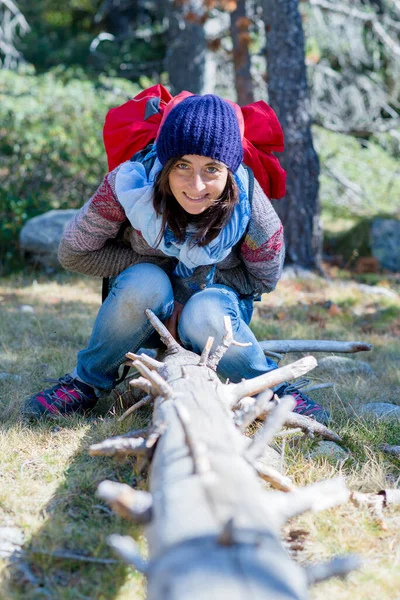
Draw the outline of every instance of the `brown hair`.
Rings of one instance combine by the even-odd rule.
[[[182,243],[185,239],[186,229],[189,223],[196,223],[197,232],[192,241],[193,245],[205,246],[215,239],[225,225],[229,222],[238,199],[238,189],[232,173],[228,169],[228,178],[223,192],[220,198],[199,215],[191,215],[184,210],[172,194],[169,184],[169,174],[180,157],[170,158],[157,176],[154,187],[153,206],[157,214],[162,216],[162,225],[157,244],[159,244],[165,232],[167,226],[171,229],[177,240]]]

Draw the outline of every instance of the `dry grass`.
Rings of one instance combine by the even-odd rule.
[[[100,281],[63,275],[52,279],[44,277],[0,281],[0,370],[20,377],[19,382],[0,380],[0,526],[18,526],[25,532],[26,556],[10,570],[5,561],[0,561],[3,584],[0,597],[9,600],[26,598],[139,600],[145,594],[143,580],[137,573],[120,564],[98,565],[48,556],[59,549],[100,558],[113,558],[105,541],[108,533],[129,531],[144,543],[139,531],[114,515],[95,497],[96,484],[105,478],[131,483],[135,466],[129,461],[118,463],[110,459],[89,458],[86,447],[91,443],[142,425],[148,413],[136,416],[119,425],[113,415],[119,408],[116,394],[102,412],[89,419],[74,417],[68,420],[26,425],[18,416],[19,405],[27,395],[43,387],[43,377],[59,377],[74,366],[76,353],[87,341],[100,301]],[[266,297],[257,310],[252,326],[259,338],[314,338],[361,339],[374,344],[374,352],[353,357],[369,363],[377,377],[360,374],[321,373],[317,370],[311,376],[316,383],[332,378],[336,388],[314,392],[313,397],[331,409],[335,430],[343,436],[351,454],[347,460],[337,464],[334,459],[309,458],[315,444],[309,441],[286,448],[287,470],[299,485],[326,478],[342,472],[352,490],[373,491],[398,484],[400,473],[398,462],[382,454],[379,447],[382,442],[399,443],[400,426],[364,420],[357,415],[360,404],[370,400],[400,402],[399,362],[400,298],[366,294],[352,281],[334,280],[329,282],[319,279],[282,281],[274,293]],[[308,532],[303,550],[297,552],[297,559],[303,562],[324,560],[333,555],[356,551],[364,557],[364,567],[344,582],[336,580],[316,586],[312,593],[313,600],[337,599],[392,600],[400,599],[400,514],[393,509],[386,511],[388,530],[383,531],[369,513],[349,505],[314,515],[306,515],[289,524],[288,529],[301,527]],[[380,284],[398,290],[398,283],[382,278]]]

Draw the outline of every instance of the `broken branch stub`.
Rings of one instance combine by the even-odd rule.
[[[209,358],[207,362],[207,366],[213,370],[216,370],[218,365],[220,361],[227,351],[231,345],[242,347],[247,347],[253,345],[250,343],[242,343],[234,340],[233,336],[232,325],[231,320],[229,316],[225,315],[224,318],[224,324],[225,332],[221,343],[214,352]]]
[[[243,403],[244,398],[241,400],[243,407],[235,412],[234,421],[235,424],[243,433],[246,429],[252,423],[262,414],[266,412],[268,405],[274,396],[274,392],[271,390],[267,390],[258,395],[256,399],[248,397],[249,402]]]
[[[177,352],[183,347],[178,343],[165,326],[158,318],[150,309],[146,309],[145,313],[150,322],[156,331],[159,333],[161,341],[163,342],[168,349],[169,352]]]
[[[283,492],[291,492],[297,489],[290,478],[286,476],[281,474],[278,470],[270,466],[265,465],[260,461],[256,461],[253,465],[258,474],[260,478],[267,482],[275,489],[279,490]]]
[[[277,518],[285,522],[291,518],[308,511],[317,512],[345,503],[349,500],[350,493],[346,486],[344,478],[339,476],[332,479],[309,485],[303,488],[298,488],[293,492],[286,494],[279,492],[271,492],[269,498],[269,504],[276,512]]]
[[[166,399],[173,397],[173,390],[164,378],[156,371],[150,369],[146,366],[140,361],[135,361],[133,364],[137,369],[152,385],[152,392],[154,396],[158,395],[162,396]]]
[[[133,438],[125,438],[117,437],[108,439],[100,443],[91,445],[89,449],[89,454],[92,456],[118,456],[123,457],[133,455],[140,455],[147,454],[148,450],[147,443],[143,437]]]
[[[284,423],[289,412],[292,411],[296,404],[295,399],[291,396],[284,396],[271,413],[263,428],[258,431],[253,438],[252,443],[246,452],[246,458],[249,462],[253,462],[257,459],[264,453],[266,446],[268,446],[276,433],[280,430]]]
[[[132,362],[128,365],[133,367],[133,363],[138,360],[145,364],[149,368],[155,370],[159,372],[165,369],[165,365],[161,362],[151,357],[146,354],[136,354],[132,352],[128,352],[125,356]],[[126,364],[129,362],[128,360]]]
[[[334,442],[338,444],[343,444],[341,437],[325,426],[317,421],[307,416],[291,412],[286,418],[284,425],[289,428],[300,428],[306,435],[315,434],[326,440]]]
[[[209,336],[200,358],[198,365],[201,366],[206,366],[212,346],[214,342],[214,338],[213,336]]]
[[[105,480],[99,484],[97,491],[98,497],[107,502],[115,512],[124,518],[132,520],[137,524],[146,524],[151,521],[152,511],[152,497],[150,493],[140,490],[135,490],[126,484],[122,484],[112,481]]]
[[[141,555],[138,544],[129,536],[122,536],[117,534],[113,534],[107,537],[108,543],[122,560],[131,565],[141,573],[146,574],[148,569],[148,563]]]
[[[281,383],[295,379],[305,374],[317,366],[317,360],[312,356],[307,356],[293,363],[268,372],[252,379],[245,380],[237,384],[230,384],[228,391],[230,395],[230,404],[232,406],[239,400],[245,396],[253,396],[268,388],[273,387]]]
[[[154,400],[153,396],[152,395],[148,395],[130,407],[119,417],[118,422],[121,422],[131,414],[136,411],[140,408],[153,402]]]

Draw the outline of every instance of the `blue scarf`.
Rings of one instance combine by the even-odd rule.
[[[140,162],[126,162],[121,165],[116,177],[115,188],[118,199],[125,211],[127,218],[133,227],[140,232],[147,243],[153,248],[157,247],[166,255],[176,258],[179,262],[175,269],[174,274],[181,277],[186,277],[191,275],[196,267],[203,265],[214,265],[223,260],[230,252],[233,246],[238,243],[244,234],[250,218],[251,208],[248,196],[248,175],[242,164],[234,176],[239,192],[239,202],[236,204],[230,220],[215,238],[207,245],[202,247],[191,244],[192,237],[196,230],[194,225],[188,225],[186,239],[181,242],[176,239],[172,231],[167,227],[159,246],[157,242],[162,224],[162,217],[156,214],[153,205],[153,199],[154,181],[163,166],[156,157],[154,163],[147,176],[145,166]],[[155,145],[145,157],[144,162],[156,156]]]

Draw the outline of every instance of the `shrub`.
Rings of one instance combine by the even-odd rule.
[[[99,184],[107,169],[106,157],[102,141],[102,129],[105,115],[108,109],[124,102],[139,91],[139,87],[125,80],[101,78],[95,82],[79,78],[76,73],[60,69],[37,76],[33,73],[18,74],[8,71],[0,71],[0,195],[0,254],[2,261],[1,271],[5,272],[18,264],[18,233],[26,220],[53,208],[78,208],[87,200]]]

